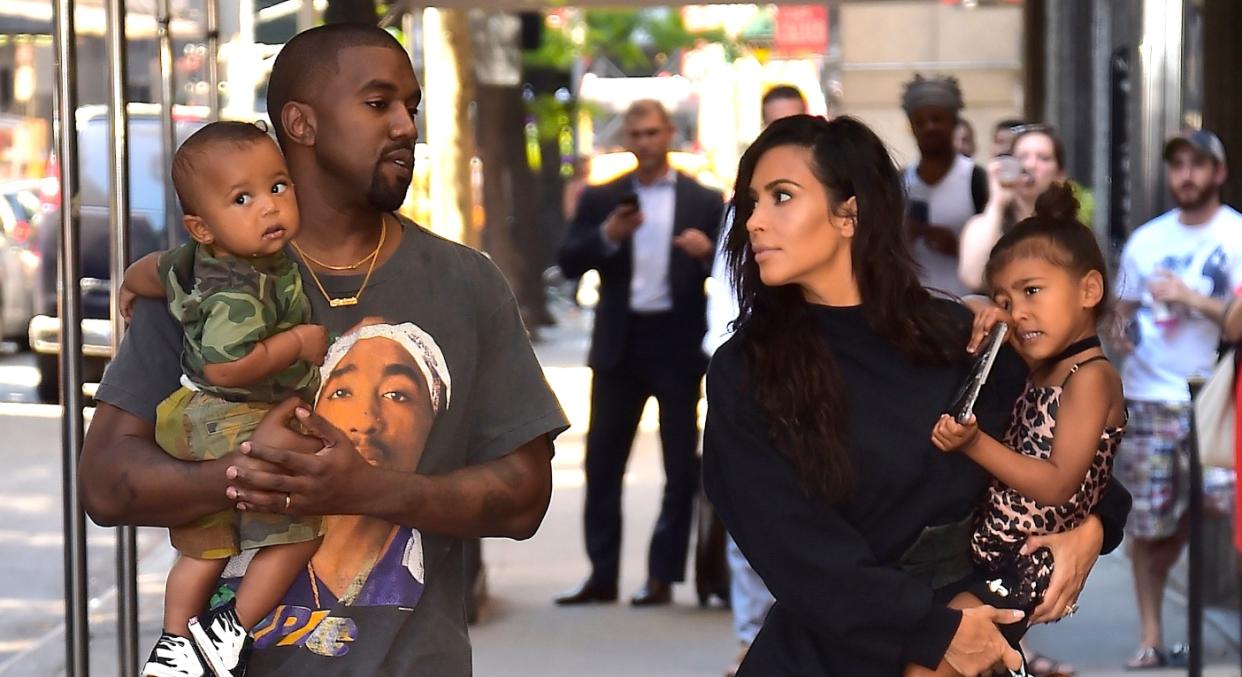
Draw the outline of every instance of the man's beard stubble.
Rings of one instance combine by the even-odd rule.
[[[368,203],[377,210],[391,212],[398,210],[403,203],[412,180],[403,182],[399,181],[391,182],[386,181],[382,174],[382,162],[375,165],[366,194]]]
[[[1203,207],[1210,203],[1214,199],[1218,192],[1218,188],[1212,187],[1200,187],[1192,183],[1183,183],[1177,190],[1172,191],[1172,196],[1179,209],[1183,211],[1193,211]],[[1186,189],[1191,187],[1195,188],[1195,192],[1191,194],[1189,198],[1182,199]]]

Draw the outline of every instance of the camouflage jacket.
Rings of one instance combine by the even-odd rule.
[[[215,258],[207,247],[190,242],[167,252],[160,257],[158,271],[164,283],[171,313],[184,328],[182,371],[199,389],[232,401],[276,402],[296,393],[312,402],[318,385],[318,368],[305,361],[299,361],[265,381],[246,388],[213,386],[204,377],[204,366],[211,364],[231,362],[246,356],[258,342],[310,320],[311,312],[297,267],[283,252],[260,259]]]

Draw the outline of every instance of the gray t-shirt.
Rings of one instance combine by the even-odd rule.
[[[361,453],[376,465],[417,467],[419,474],[438,474],[501,457],[534,438],[563,431],[569,423],[545,379],[528,340],[514,296],[498,269],[482,252],[442,239],[404,220],[404,235],[395,255],[376,270],[358,305],[331,309],[304,269],[304,285],[313,307],[314,322],[326,325],[333,342],[366,317],[382,317],[385,321],[341,342],[349,351],[330,350],[316,409],[352,438]],[[328,520],[324,544],[307,570],[299,574],[279,607],[252,631],[257,641],[249,675],[470,675],[470,646],[465,621],[462,541],[372,520],[367,524]],[[180,376],[181,330],[161,301],[139,300],[131,326],[98,391],[97,398],[153,423],[157,404],[177,389]],[[329,294],[335,297],[355,295],[362,276],[320,277]],[[236,589],[237,579],[225,579],[212,603],[228,599]]]

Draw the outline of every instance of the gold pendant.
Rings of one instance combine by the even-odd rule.
[[[357,304],[358,300],[356,296],[340,298],[333,298],[329,299],[330,307],[336,308],[334,307],[352,306]]]

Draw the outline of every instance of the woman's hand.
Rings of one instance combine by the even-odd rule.
[[[1089,515],[1082,525],[1063,533],[1028,537],[1021,554],[1034,552],[1042,547],[1049,547],[1055,564],[1043,602],[1032,612],[1031,624],[1053,622],[1072,614],[1077,608],[1077,601],[1088,576],[1100,554],[1104,536],[1102,522],[1094,515]]]
[[[1014,201],[1016,184],[1001,182],[1000,173],[1004,163],[998,157],[991,160],[988,164],[986,170],[989,186],[989,204],[1004,210]]]
[[[1022,665],[1022,657],[1004,638],[996,626],[1020,621],[1024,615],[1021,610],[996,609],[990,606],[981,606],[962,610],[962,620],[944,656],[944,660],[960,674],[968,677],[989,671],[996,663],[1002,663],[1011,670],[1018,670]]]

